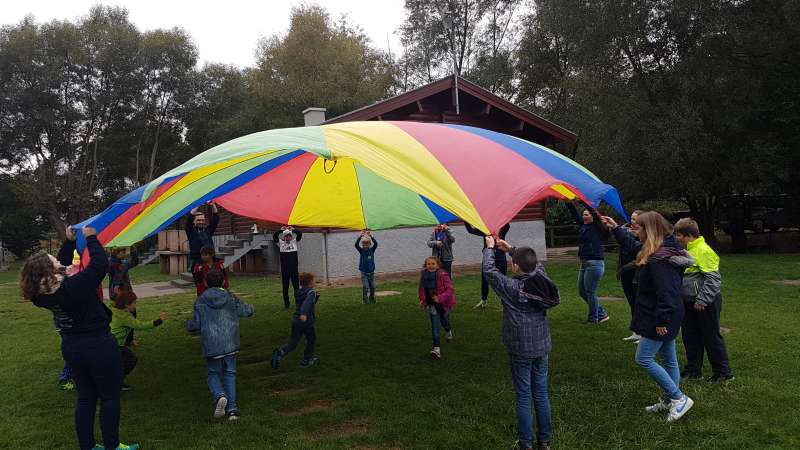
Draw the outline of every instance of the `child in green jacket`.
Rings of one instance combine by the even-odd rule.
[[[112,313],[112,318],[110,324],[111,333],[117,341],[121,352],[123,367],[123,376],[126,377],[135,367],[138,360],[128,344],[126,346],[126,340],[129,334],[134,330],[145,330],[154,328],[161,325],[167,318],[166,313],[162,311],[157,319],[150,321],[143,321],[136,318],[133,313],[136,309],[137,297],[133,291],[128,289],[121,289],[113,300],[114,304],[110,309]],[[125,383],[123,378],[122,390],[129,390],[129,386]]]

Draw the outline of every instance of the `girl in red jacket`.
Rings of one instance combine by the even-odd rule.
[[[449,319],[449,312],[457,303],[450,276],[442,267],[437,257],[426,257],[420,277],[419,292],[419,298],[420,306],[428,311],[432,329],[433,348],[430,355],[436,359],[441,359],[439,327],[443,327],[446,333],[446,338],[449,342],[454,338]]]

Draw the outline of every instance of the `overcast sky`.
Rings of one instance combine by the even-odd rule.
[[[18,23],[26,14],[33,14],[38,22],[60,19],[74,20],[87,13],[92,5],[98,4],[122,6],[128,9],[131,21],[141,30],[160,28],[182,27],[190,33],[199,49],[200,63],[211,62],[235,64],[241,67],[253,65],[255,48],[259,38],[288,29],[290,11],[293,6],[304,4],[318,4],[326,7],[334,19],[346,13],[352,24],[359,25],[371,39],[374,46],[384,49],[390,46],[393,53],[397,54],[401,51],[398,37],[394,32],[404,19],[403,0],[335,0],[317,1],[285,0],[196,0],[192,1],[182,0],[0,0],[0,24]]]

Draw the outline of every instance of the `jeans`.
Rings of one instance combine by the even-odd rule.
[[[299,288],[299,274],[297,265],[291,265],[285,266],[281,265],[281,270],[282,292],[285,308],[289,309],[291,305],[289,298],[289,281],[296,292]]]
[[[552,442],[552,430],[551,411],[547,388],[548,366],[548,354],[533,358],[516,358],[512,356],[510,361],[512,377],[517,399],[517,418],[518,438],[522,449],[533,445],[532,420],[532,402],[535,409],[537,429],[536,436],[537,442]]]
[[[236,378],[236,354],[217,358],[207,358],[208,376],[207,383],[212,396],[215,400],[223,395],[227,398],[226,412],[237,411],[235,384]]]
[[[447,333],[452,329],[449,320],[449,312],[446,312],[443,307],[438,304],[434,306],[430,306],[428,307],[431,324],[433,345],[435,347],[440,347],[440,334],[439,332],[440,326],[444,328]]]
[[[578,280],[578,291],[581,298],[589,304],[588,321],[595,322],[608,315],[607,311],[601,305],[596,293],[597,290],[604,273],[604,261],[600,260],[586,260],[581,262]]]
[[[314,326],[299,322],[293,322],[292,326],[290,342],[284,346],[280,348],[281,354],[283,356],[293,351],[298,345],[300,340],[304,335],[306,338],[306,347],[304,351],[304,360],[307,361],[313,357],[315,351],[316,335]]]
[[[375,289],[376,291],[375,272],[361,272],[362,290],[362,300],[364,304],[371,303],[375,303]]]
[[[66,362],[70,365],[78,396],[75,412],[75,428],[81,450],[95,448],[94,427],[95,413],[98,400],[100,400],[100,424],[105,448],[116,449],[119,443],[120,398],[122,379],[122,365],[120,353],[116,339],[107,331],[102,333],[85,335],[62,334],[62,354]]]
[[[701,312],[694,310],[693,304],[686,304],[686,310],[682,326],[683,341],[686,353],[687,363],[685,368],[687,373],[694,375],[701,375],[705,352],[707,354],[714,374],[723,377],[731,375],[726,346],[720,331],[720,316],[722,305],[722,296],[720,295]]]
[[[679,387],[680,379],[680,372],[675,347],[675,340],[663,341],[642,337],[638,345],[635,357],[636,363],[645,369],[650,377],[660,386],[663,392],[663,397],[676,400],[680,399],[683,395]],[[657,363],[655,359],[657,353],[661,355],[663,360],[663,367]]]

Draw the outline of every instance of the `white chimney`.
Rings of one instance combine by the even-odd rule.
[[[305,126],[315,126],[320,125],[325,122],[326,108],[310,107],[305,109],[302,113],[304,117]]]

